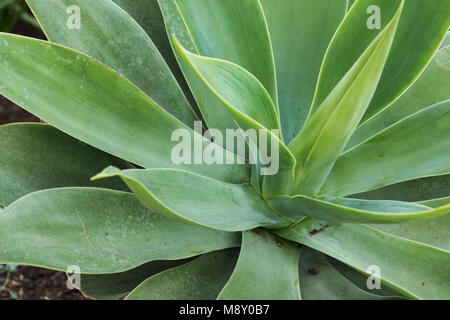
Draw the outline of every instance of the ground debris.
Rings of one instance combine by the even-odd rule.
[[[330,225],[325,225],[325,226],[319,229],[315,229],[309,232],[310,235],[315,235],[326,230],[329,226]]]

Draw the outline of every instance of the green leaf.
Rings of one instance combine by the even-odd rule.
[[[347,150],[360,143],[400,120],[431,105],[441,102],[450,98],[450,46],[438,51],[431,62],[419,78],[398,100],[378,114],[358,127],[346,147]]]
[[[99,179],[113,177],[119,177],[123,179],[141,202],[150,209],[170,217],[178,218],[184,221],[215,229],[229,231],[237,231],[246,230],[261,226],[274,227],[286,226],[287,222],[280,218],[268,208],[264,201],[248,184],[234,185],[184,171],[166,169],[128,170],[122,171],[113,167],[109,167],[92,179]]]
[[[7,34],[0,34],[0,73],[4,76],[0,77],[0,92],[12,101],[66,133],[80,140],[121,158],[144,167],[171,167],[184,168],[227,181],[238,181],[243,177],[248,175],[248,167],[243,165],[204,165],[193,164],[175,165],[171,159],[171,153],[174,146],[171,142],[171,137],[175,130],[183,129],[195,140],[207,146],[212,144],[208,140],[202,139],[190,129],[157,105],[132,84],[114,71],[92,58],[65,47],[43,41]]]
[[[350,197],[372,200],[394,200],[412,202],[416,202],[438,198],[446,197],[450,192],[450,175],[441,175],[439,176],[433,176],[406,181],[387,186],[382,188],[373,190],[363,193],[353,195]]]
[[[282,240],[261,229],[249,231],[243,233],[242,245],[240,254],[235,268],[229,280],[219,295],[218,299],[225,300],[295,300],[301,299],[299,284],[298,265],[300,250],[298,247]]]
[[[450,285],[448,267],[450,260],[450,252],[398,237],[364,226],[356,224],[347,224],[327,225],[323,222],[307,218],[293,226],[276,232],[276,234],[287,239],[298,242],[335,258],[347,264],[365,274],[370,275],[368,267],[376,265],[380,268],[380,278],[383,283],[407,297],[419,299],[450,299]]]
[[[186,26],[174,0],[158,0],[165,24],[169,39],[177,60],[199,108],[202,112],[202,116],[206,126],[210,128],[220,128],[225,127],[234,129],[235,125],[229,118],[227,113],[223,109],[222,102],[216,96],[195,73],[189,65],[178,53],[175,49],[172,36],[174,33],[182,46],[191,52],[198,53],[198,51],[194,44],[190,33]],[[204,113],[207,110],[214,110],[213,114]]]
[[[254,145],[262,155],[262,161],[265,168],[268,161],[265,156],[272,156],[277,152],[278,159],[267,164],[271,166],[277,161],[278,171],[272,170],[271,174],[264,177],[262,190],[263,195],[288,193],[293,183],[295,160],[291,153],[281,141],[277,134],[271,130],[279,128],[276,111],[270,98],[265,90],[256,78],[240,67],[227,61],[202,57],[189,52],[174,38],[174,45],[179,54],[205,84],[210,91],[221,101],[220,105],[211,105],[215,108],[208,107],[203,114],[215,114],[223,112],[224,116],[229,119],[230,124],[224,121],[219,128],[222,132],[222,136],[229,136],[228,129],[241,128],[245,131],[249,130],[256,130],[255,137],[248,133],[250,144]],[[267,152],[261,152],[261,144],[267,144]],[[271,170],[270,167],[263,170]],[[276,149],[272,148],[275,143]],[[261,139],[262,134],[265,140]]]
[[[339,0],[335,1],[323,0],[312,1],[308,0],[262,0],[261,3],[266,17],[272,43],[275,61],[278,87],[280,115],[284,138],[287,144],[295,137],[302,127],[307,115],[313,98],[317,80],[324,55],[332,37],[338,27],[346,12],[347,0]]]
[[[83,188],[64,188],[36,192],[21,198],[3,211],[0,216],[0,263],[12,263],[30,265],[65,271],[71,265],[78,265],[82,274],[98,274],[123,272],[150,261],[181,259],[212,251],[239,246],[239,234],[220,232],[183,223],[152,212],[144,208],[132,194],[105,189]]]
[[[273,101],[277,106],[277,90],[274,61],[271,44],[263,11],[259,1],[243,0],[238,2],[231,0],[211,1],[207,0],[187,1],[174,0],[180,12],[194,44],[200,55],[226,60],[239,65],[254,75],[268,91]]]
[[[80,281],[81,287],[79,288],[85,296],[101,300],[117,300],[125,296],[133,290],[146,279],[153,275],[183,264],[191,260],[192,259],[184,259],[171,261],[165,260],[153,261],[128,271],[118,273],[89,275],[91,274],[84,274],[80,275]]]
[[[435,199],[418,202],[419,204],[434,208],[436,208],[445,205],[450,204],[450,196],[446,197]]]
[[[428,64],[447,32],[450,24],[450,0],[434,1],[429,1],[425,7],[422,0],[407,0],[405,4],[402,16],[395,39],[376,92],[368,109],[362,121],[367,120],[394,101],[414,82]],[[320,73],[318,85],[311,112],[315,112],[330,93],[380,31],[376,29],[369,29],[366,24],[374,18],[375,11],[368,12],[369,6],[376,5],[380,8],[381,28],[393,17],[399,5],[401,0],[360,0],[355,3],[336,33],[329,47]]]
[[[362,290],[370,294],[378,296],[378,299],[406,299],[405,297],[400,295],[394,290],[388,287],[382,283],[377,283],[377,286],[373,286],[375,278],[374,275],[369,276],[337,260],[331,257],[327,256],[327,261],[344,277]],[[369,282],[372,286],[368,287]]]
[[[344,148],[365,112],[375,92],[392,44],[401,15],[404,1],[400,6],[391,21],[369,46],[357,61],[331,92],[314,114],[307,121],[299,135],[291,142],[289,146],[297,160],[295,184],[298,193],[312,195],[317,193],[325,181],[337,158]]]
[[[100,151],[70,137],[48,125],[35,123],[24,123],[0,126],[0,176],[0,201],[6,205],[29,193],[40,190],[60,187],[91,186],[115,189],[127,191],[126,185],[119,180],[111,181],[91,182],[90,177],[108,165],[116,165],[123,169],[132,168],[130,164]]]
[[[230,276],[236,261],[237,255],[237,250],[227,250],[205,254],[193,261],[157,274],[147,279],[128,295],[126,300],[214,300],[216,298]]]
[[[150,38],[134,19],[112,1],[98,0],[70,0],[50,1],[28,0],[30,6],[50,41],[68,46],[95,58],[116,70],[137,86],[154,101],[187,125],[192,127],[196,117],[177,82],[157,48]],[[80,7],[80,29],[72,29],[67,26],[69,15],[66,10],[73,5]]]
[[[159,51],[168,65],[192,106],[196,105],[194,100],[176,59],[173,51],[166,31],[163,17],[157,0],[112,0],[130,15],[144,29]],[[188,126],[192,126],[191,122]]]
[[[355,285],[340,273],[327,259],[325,255],[305,246],[301,251],[300,257],[299,270],[300,286],[303,300],[384,300],[399,299],[399,297],[387,297],[368,293]]]
[[[426,220],[417,220],[396,224],[384,224],[370,225],[370,227],[407,239],[416,241],[448,251],[450,251],[450,240],[448,236],[448,232],[450,229],[450,215],[445,215],[434,219]]]
[[[423,177],[450,173],[450,133],[448,129],[450,121],[450,100],[426,108],[400,121],[384,130],[363,143],[343,153],[338,159],[328,179],[322,188],[320,194],[332,196],[342,196],[370,190],[399,182]]]
[[[429,219],[450,213],[450,205],[445,205],[441,207],[434,209],[421,205],[413,203],[395,201],[375,200],[364,200],[345,198],[313,198],[302,195],[291,196],[283,196],[271,198],[268,202],[270,207],[284,218],[292,222],[296,222],[306,216],[328,221],[360,223],[396,223],[404,221],[419,219]]]
[[[183,48],[174,35],[173,42],[176,50],[190,66],[206,85],[224,104],[229,106],[244,114],[268,129],[280,129],[277,119],[276,110],[268,93],[259,81],[250,73],[241,67],[231,62],[223,60],[204,57],[192,53]],[[212,114],[216,110],[202,109],[203,114]]]

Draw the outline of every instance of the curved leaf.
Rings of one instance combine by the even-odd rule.
[[[298,134],[307,116],[313,98],[317,80],[324,55],[332,37],[338,27],[346,12],[347,0],[317,0],[313,1],[307,0],[262,0],[261,3],[266,17],[273,48],[278,86],[280,115],[284,138],[287,144]]]
[[[115,189],[127,191],[126,185],[119,180],[113,181],[91,182],[89,178],[107,165],[116,165],[123,169],[132,168],[130,164],[80,142],[46,124],[31,123],[0,125],[0,202],[8,205],[19,198],[29,193],[40,190],[60,187],[91,186]]]
[[[95,58],[116,70],[147,94],[150,98],[187,125],[191,127],[196,119],[195,115],[169,68],[153,42],[135,20],[111,0],[66,0],[50,1],[28,0],[29,5],[50,41],[65,45],[87,54]],[[80,7],[80,20],[82,24],[79,29],[73,29],[66,26],[69,15],[66,10],[73,5]]]
[[[65,47],[43,41],[7,34],[0,34],[0,73],[4,76],[0,77],[0,92],[14,102],[61,130],[80,140],[119,157],[144,167],[173,167],[184,168],[227,181],[238,181],[243,177],[248,175],[248,166],[239,165],[175,165],[171,159],[172,148],[171,137],[175,130],[180,129],[187,130],[191,137],[206,146],[212,143],[201,137],[157,105],[132,84],[114,71],[92,58]]]
[[[450,132],[449,128],[450,118],[450,100],[426,108],[400,121],[384,130],[363,143],[343,153],[338,159],[328,179],[322,188],[319,194],[334,196],[342,196],[370,190],[403,181],[428,176],[445,174],[450,173]]]
[[[153,260],[169,260],[186,258],[207,252],[239,246],[239,234],[216,231],[175,221],[145,209],[132,194],[104,189],[82,188],[65,188],[36,192],[21,198],[3,211],[0,216],[0,263],[11,263],[31,265],[64,271],[70,266],[78,265],[82,274],[92,274],[115,273],[125,271]]]
[[[203,255],[195,260],[152,276],[141,284],[127,296],[126,300],[212,300],[216,298],[230,276],[236,261],[237,255],[237,250],[227,250]]]
[[[412,180],[401,182],[381,188],[358,194],[353,195],[350,197],[371,200],[394,200],[412,202],[416,202],[445,197],[450,193],[450,175],[442,175],[438,176],[433,176]]]
[[[279,239],[263,230],[244,231],[243,235],[241,251],[235,268],[229,280],[220,293],[218,299],[225,300],[297,300],[301,299],[299,284],[298,265],[300,249],[294,245]]]
[[[404,239],[364,226],[356,224],[347,224],[327,225],[323,222],[307,218],[293,226],[276,232],[276,234],[287,239],[301,243],[337,259],[357,269],[366,275],[370,275],[368,268],[376,264],[380,269],[380,278],[383,283],[402,294],[411,298],[422,299],[450,299],[450,274],[448,268],[450,261],[450,253],[440,249]]]
[[[283,220],[270,210],[262,199],[248,184],[234,185],[215,180],[202,176],[179,170],[158,169],[148,170],[128,170],[122,171],[113,167],[109,167],[92,179],[98,179],[107,178],[116,176],[122,178],[145,206],[157,212],[178,218],[184,221],[215,229],[229,231],[237,231],[246,230],[261,226],[272,227],[286,226],[287,222]]]
[[[117,300],[124,297],[133,290],[141,283],[149,277],[156,274],[171,268],[176,267],[191,260],[189,259],[168,261],[166,260],[153,261],[125,272],[106,274],[82,274],[79,279],[80,287],[78,288],[86,297],[102,300]]]
[[[445,250],[450,252],[450,240],[448,236],[448,233],[450,229],[450,215],[445,215],[434,219],[410,221],[397,224],[384,224],[370,225],[370,227],[407,239],[416,241]]]
[[[240,112],[251,118],[259,123],[267,129],[280,129],[277,119],[277,114],[273,103],[267,91],[258,80],[250,73],[241,67],[231,62],[223,60],[205,57],[194,54],[183,48],[176,38],[172,38],[175,48],[178,52],[214,94],[226,104],[231,106]],[[214,110],[201,110],[206,114],[212,114]]]
[[[347,150],[353,147],[398,121],[408,116],[429,106],[450,98],[450,46],[449,46],[438,51],[436,55],[428,66],[418,79],[398,100],[381,112],[369,120],[365,122],[357,128],[346,147]]]
[[[337,158],[344,148],[365,112],[375,92],[392,44],[402,12],[404,2],[402,1],[396,13],[390,22],[368,47],[357,61],[331,92],[314,114],[306,123],[299,135],[291,142],[289,146],[296,158],[297,162],[295,185],[298,193],[312,195],[318,192],[329,174]]]
[[[273,101],[277,106],[277,89],[273,54],[264,14],[259,1],[243,0],[238,2],[230,0],[211,1],[207,0],[185,1],[174,0],[180,12],[194,44],[200,55],[229,61],[239,65],[254,75],[268,91]]]
[[[327,259],[325,255],[305,246],[301,251],[300,257],[299,270],[300,286],[303,300],[384,300],[399,299],[399,297],[386,297],[369,293],[359,288],[341,274]]]
[[[136,20],[136,21],[146,32],[152,40],[168,65],[192,106],[195,106],[195,100],[194,100],[176,59],[169,40],[165,27],[164,19],[157,0],[112,0]],[[188,126],[192,126],[191,122]]]
[[[450,213],[450,205],[445,205],[441,207],[434,209],[421,205],[413,203],[395,201],[373,200],[363,200],[344,198],[313,198],[302,195],[291,196],[293,197],[285,196],[270,198],[268,202],[272,209],[280,214],[284,218],[294,222],[298,221],[306,216],[329,221],[360,223],[396,223],[404,221],[419,219],[430,219]]]
[[[429,1],[425,7],[422,0],[407,0],[405,4],[402,16],[394,42],[377,90],[365,115],[363,121],[367,120],[390,104],[404,92],[417,78],[429,62],[445,36],[450,24],[450,0],[434,1]],[[371,0],[359,0],[354,4],[336,33],[329,47],[320,73],[318,85],[311,112],[315,112],[337,84],[380,31],[376,29],[367,28],[367,23],[371,21],[375,12],[373,11],[368,12],[369,7],[375,4],[380,8],[381,28],[391,19],[402,0],[380,0],[375,2]]]
[[[223,122],[219,128],[228,139],[228,129],[238,128],[245,130],[254,130],[255,136],[248,134],[249,144],[255,148],[253,158],[262,159],[260,164],[268,174],[263,178],[262,192],[264,197],[273,194],[285,194],[289,192],[293,183],[295,160],[291,153],[272,129],[280,129],[274,107],[267,93],[258,81],[249,73],[236,65],[226,61],[202,57],[188,52],[174,37],[174,45],[179,54],[211,91],[221,101],[220,105],[211,105],[214,109],[209,107],[204,114],[212,114],[221,113],[230,120]],[[275,153],[278,158],[270,161],[269,156],[273,157]],[[261,151],[265,146],[266,152]]]
[[[449,196],[447,197],[446,197],[435,199],[418,202],[418,204],[424,205],[429,207],[436,208],[445,205],[450,204],[450,196]]]

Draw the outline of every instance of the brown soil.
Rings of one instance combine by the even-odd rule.
[[[25,300],[83,300],[85,299],[79,291],[68,289],[66,284],[67,278],[64,272],[57,272],[45,269],[25,266],[19,266],[11,275],[9,282],[6,288],[0,292],[0,300],[14,299]],[[6,273],[0,274],[0,288],[5,281]]]

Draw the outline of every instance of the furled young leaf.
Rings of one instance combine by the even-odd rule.
[[[0,92],[13,101],[59,129],[97,148],[144,167],[173,167],[184,168],[227,181],[238,181],[249,174],[245,165],[206,165],[190,164],[176,165],[171,158],[171,151],[174,146],[171,142],[172,133],[178,129],[186,130],[195,141],[201,138],[190,129],[157,105],[132,84],[114,71],[92,58],[65,47],[38,40],[7,34],[0,34],[0,73],[4,75],[0,80]],[[212,144],[208,140],[203,139],[204,146]]]
[[[303,247],[300,255],[299,272],[300,284],[303,300],[384,300],[399,299],[399,297],[386,297],[369,293],[359,288],[341,274],[327,259],[325,255],[310,248]]]
[[[363,120],[367,120],[392,102],[399,96],[416,80],[428,63],[448,31],[450,23],[450,0],[434,1],[428,1],[426,5],[420,0],[407,0],[405,4],[399,27],[381,78],[380,83]],[[380,32],[374,20],[378,10],[373,8],[373,4],[378,6],[381,20],[381,29],[390,21],[402,0],[360,0],[355,3],[336,33],[329,47],[320,73],[318,85],[312,108],[314,113],[342,78],[361,55],[368,45]]]
[[[8,205],[19,198],[29,193],[45,189],[61,187],[92,186],[124,190],[128,190],[125,184],[119,180],[91,182],[89,178],[108,165],[115,165],[123,169],[132,168],[130,164],[80,142],[46,124],[27,123],[0,126],[0,202]]]
[[[277,212],[284,218],[294,222],[298,221],[306,216],[329,221],[360,223],[396,223],[404,221],[419,219],[429,219],[450,213],[450,205],[445,205],[441,207],[434,209],[418,204],[405,202],[381,200],[364,200],[345,198],[313,198],[302,195],[291,196],[283,196],[271,198],[268,202],[272,209]]]
[[[329,177],[319,193],[326,195],[339,196],[348,195],[373,189],[399,182],[427,176],[445,174],[450,173],[450,100],[426,108],[400,121],[384,130],[363,143],[343,153],[338,159]]]
[[[188,126],[192,126],[196,117],[178,84],[156,46],[137,22],[111,0],[68,0],[50,1],[28,0],[30,6],[50,41],[65,45],[87,54],[97,59],[116,70],[132,82],[157,103]],[[80,20],[82,24],[79,29],[67,28],[68,8],[73,5],[80,7]]]
[[[346,12],[347,0],[317,0],[313,1],[307,0],[262,0],[261,2],[266,18],[273,47],[278,87],[280,115],[284,139],[288,143],[295,137],[302,127],[307,115],[313,98],[317,80],[323,58],[330,41]]]
[[[360,126],[355,131],[346,147],[347,150],[360,143],[400,120],[431,105],[441,102],[450,98],[450,45],[439,50],[436,55],[420,77],[400,98],[387,108]]]
[[[78,265],[82,274],[92,274],[115,273],[125,271],[153,260],[169,260],[186,258],[207,252],[239,246],[239,234],[216,231],[176,221],[152,212],[144,208],[132,194],[104,189],[84,188],[64,188],[47,190],[30,194],[18,200],[0,214],[0,263],[13,263],[31,265],[64,271],[70,266]]]
[[[80,275],[80,285],[78,288],[86,297],[102,300],[117,300],[124,297],[138,286],[138,285],[151,276],[171,268],[176,267],[191,260],[192,259],[184,259],[182,260],[175,260],[171,261],[167,260],[152,261],[130,270],[118,273],[104,274],[84,274]]]
[[[270,210],[260,196],[247,184],[235,185],[226,183],[195,174],[180,170],[160,169],[138,170],[129,170],[121,171],[113,167],[109,167],[92,179],[99,179],[113,177],[119,177],[123,179],[141,202],[148,208],[171,217],[178,218],[184,221],[215,229],[229,231],[237,231],[246,230],[261,226],[276,227],[288,224]]]
[[[240,254],[234,271],[229,280],[221,292],[218,298],[222,300],[271,300],[276,299],[293,300],[297,300],[301,299],[299,284],[298,265],[300,250],[298,247],[282,240],[261,229],[243,232],[242,246]]]
[[[412,202],[416,202],[439,198],[446,197],[450,192],[450,175],[441,175],[439,176],[433,176],[411,180],[398,183],[381,188],[362,193],[357,194],[350,196],[354,198],[373,200],[394,200]]]
[[[303,244],[337,259],[357,269],[364,274],[370,275],[368,268],[375,265],[379,267],[381,272],[380,278],[383,283],[397,291],[401,294],[411,298],[422,299],[448,299],[450,295],[450,286],[448,266],[450,262],[450,252],[398,237],[364,226],[356,224],[347,224],[327,225],[323,222],[307,218],[293,226],[276,232],[280,236]]]
[[[191,53],[184,49],[178,41],[174,38],[174,45],[179,54],[205,84],[210,91],[222,102],[218,105],[214,105],[214,109],[209,107],[202,113],[206,115],[210,114],[223,113],[229,119],[234,122],[231,128],[241,128],[245,131],[249,130],[256,130],[255,138],[249,134],[250,144],[256,146],[255,153],[260,152],[262,147],[266,147],[268,155],[273,156],[276,152],[279,157],[277,163],[278,171],[264,177],[262,189],[263,195],[288,193],[293,183],[295,160],[291,153],[277,135],[267,130],[280,129],[275,109],[269,95],[256,78],[240,67],[227,61],[202,57]],[[222,136],[228,136],[227,131],[227,124],[223,123],[219,128],[222,132]],[[261,139],[261,129],[265,139],[265,141]],[[277,149],[271,149],[274,142]],[[268,165],[273,165],[275,160]],[[267,166],[264,159],[264,167]]]
[[[183,265],[159,273],[147,279],[127,296],[126,300],[208,300],[212,300],[216,298],[230,276],[233,270],[237,256],[237,250],[228,250],[209,253]]]
[[[226,60],[239,65],[254,75],[268,91],[274,102],[277,106],[277,89],[273,54],[264,14],[259,1],[247,0],[239,1],[238,9],[234,0],[215,1],[203,0],[192,1],[174,0],[181,14],[199,55]]]
[[[295,184],[299,193],[306,194],[316,194],[326,179],[338,156],[344,148],[365,112],[375,92],[392,44],[401,15],[404,1],[400,6],[390,22],[368,47],[357,61],[335,87],[310,119],[306,123],[300,134],[293,140],[289,146],[297,160]]]

